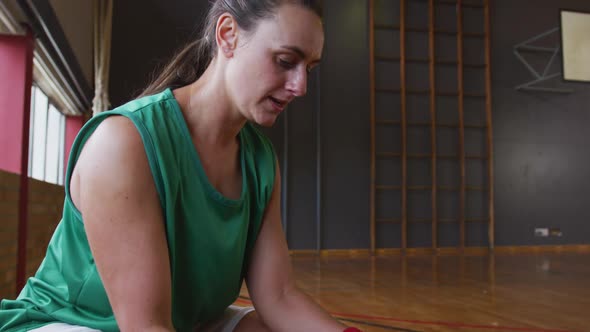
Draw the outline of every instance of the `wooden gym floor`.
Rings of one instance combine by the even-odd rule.
[[[296,256],[292,257],[297,284],[333,315],[348,325],[358,327],[367,332],[396,331],[415,332],[438,331],[468,331],[575,332],[590,331],[590,253],[497,254],[493,255],[414,256],[388,255],[374,257]],[[245,286],[236,305],[251,305]]]

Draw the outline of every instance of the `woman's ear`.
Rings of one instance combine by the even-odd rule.
[[[238,32],[237,28],[237,24],[234,18],[228,13],[223,13],[219,18],[217,22],[216,29],[216,40],[218,47],[224,57],[230,58],[233,57],[233,53],[236,47],[237,43]]]

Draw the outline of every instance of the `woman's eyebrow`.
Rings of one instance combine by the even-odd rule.
[[[290,50],[297,54],[297,55],[303,59],[306,59],[307,57],[304,51],[300,48],[296,46],[287,45],[283,45],[282,48]],[[317,59],[313,61],[312,60],[311,64],[319,63],[321,59]]]

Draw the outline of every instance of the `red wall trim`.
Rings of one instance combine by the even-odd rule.
[[[85,121],[85,116],[67,116],[66,119],[65,142],[64,151],[64,177],[66,172],[72,145],[77,135],[81,129]]]
[[[21,163],[19,208],[18,253],[16,284],[17,292],[24,287],[26,275],[27,225],[28,227],[28,180],[29,133],[31,92],[32,84],[34,38],[30,29],[24,38],[26,57],[25,83],[23,107],[22,112],[23,119]]]
[[[28,89],[30,92],[31,86],[26,83],[26,70],[27,64],[26,53],[27,41],[26,36],[7,35],[0,35],[0,152],[0,169],[11,173],[18,174],[21,172],[22,155],[21,140],[23,133],[22,131],[25,126],[23,114],[23,110],[25,106],[24,102],[30,103],[23,99]],[[27,129],[29,124],[27,119],[26,125]]]
[[[17,294],[23,286],[26,275],[26,261],[28,210],[28,162],[30,105],[32,78],[34,39],[29,28],[27,35],[23,36],[11,35],[0,35],[0,71],[2,75],[0,79],[0,148],[2,152],[0,156],[0,169],[13,173],[20,174],[19,202],[18,211],[19,216],[18,227],[16,274],[16,285]]]

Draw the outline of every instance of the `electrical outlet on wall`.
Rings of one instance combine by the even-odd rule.
[[[535,228],[534,231],[535,236],[538,237],[548,237],[549,235],[549,229],[547,228]]]

